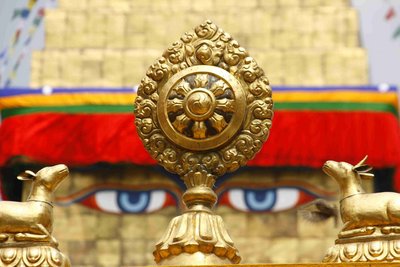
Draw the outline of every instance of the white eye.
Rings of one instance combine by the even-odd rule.
[[[274,207],[271,209],[274,211],[280,211],[289,209],[295,207],[299,201],[300,193],[299,189],[295,188],[280,188],[276,190],[276,201]]]
[[[316,195],[300,188],[292,187],[279,187],[277,188],[270,188],[250,189],[234,188],[224,191],[221,195],[221,204],[230,206],[238,210],[246,212],[277,212],[293,208],[306,203],[316,198]]]
[[[146,212],[152,212],[158,210],[162,208],[166,202],[167,194],[164,190],[154,190],[150,192],[150,200],[147,207]]]
[[[228,200],[229,202],[232,206],[234,208],[241,211],[248,211],[247,205],[246,205],[245,201],[244,190],[242,189],[231,189],[227,191],[228,196]]]
[[[130,188],[125,185],[117,186],[113,184],[109,186],[104,184],[96,188],[91,187],[85,188],[80,191],[67,196],[56,198],[56,205],[68,206],[75,203],[78,203],[84,206],[104,212],[119,214],[126,214],[131,213],[135,214],[144,213],[150,213],[170,206],[177,207],[178,199],[180,194],[180,190],[175,188],[171,188],[172,190],[157,188],[144,190],[140,188]]]
[[[137,191],[119,190],[101,190],[93,194],[97,206],[96,208],[102,211],[113,213],[146,213],[153,212],[162,208],[166,205],[167,201],[167,196],[168,192],[164,190]]]
[[[94,194],[95,199],[97,204],[100,209],[107,212],[116,213],[120,213],[121,211],[117,203],[117,194],[118,194],[116,190],[103,190],[105,191],[100,191]]]
[[[274,205],[276,200],[275,191],[274,189],[268,190],[243,189],[237,188],[235,189],[231,189],[227,192],[230,205],[234,208],[241,211],[267,211],[271,209]]]

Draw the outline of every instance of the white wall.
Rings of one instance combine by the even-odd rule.
[[[27,6],[28,0],[0,0],[0,54],[7,45],[9,47],[15,32],[20,22],[19,18],[12,20],[12,17],[15,9],[25,7]],[[18,69],[16,77],[10,86],[17,87],[29,86],[30,75],[31,49],[42,49],[44,42],[44,33],[43,20],[34,36],[30,44],[27,48],[27,53]],[[7,65],[4,65],[4,60],[0,60],[0,69],[1,75],[0,84],[0,88],[4,86],[5,81],[11,72],[13,67],[19,56],[24,48],[23,43],[26,39],[28,35],[28,31],[34,17],[39,7],[47,4],[47,0],[39,0],[35,6],[31,11],[30,15],[25,22],[25,26],[21,33],[20,39]]]
[[[400,0],[352,0],[352,5],[358,9],[361,21],[361,41],[363,46],[368,50],[370,77],[370,83],[373,84],[386,83],[400,85],[400,36],[394,39],[393,35],[397,28],[400,27]],[[396,14],[390,20],[386,20],[385,17],[392,6]]]
[[[363,46],[368,50],[369,56],[370,82],[372,84],[387,83],[400,85],[400,37],[393,39],[393,34],[400,25],[400,0],[351,0],[352,4],[359,10],[361,25],[360,38]],[[27,5],[28,0],[0,0],[0,41],[0,52],[9,44],[18,24],[18,19],[11,20],[15,8],[23,7]],[[17,75],[12,85],[18,87],[29,85],[30,71],[30,51],[33,49],[41,49],[44,44],[44,23],[42,23],[38,29],[29,47],[27,55],[18,70]],[[34,16],[30,16],[25,24],[26,26],[22,33],[20,41],[16,48],[12,58],[7,66],[3,66],[1,59],[0,62],[0,72],[7,77],[10,73],[17,59],[23,48],[22,42],[27,36],[29,26]],[[55,5],[55,0],[39,0],[35,7],[30,14],[34,14],[38,6],[49,5]],[[392,6],[396,11],[396,15],[389,21],[385,20],[385,15]],[[4,87],[5,79],[0,79],[0,87]]]

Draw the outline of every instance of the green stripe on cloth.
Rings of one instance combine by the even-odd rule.
[[[274,105],[275,109],[280,110],[308,110],[331,111],[335,111],[333,110],[340,111],[340,110],[347,111],[354,111],[361,110],[368,111],[385,112],[389,112],[397,116],[397,111],[395,107],[389,104],[385,103],[377,103],[365,102],[361,103],[355,102],[275,102]]]
[[[17,115],[22,115],[34,113],[54,112],[59,113],[72,113],[70,114],[79,113],[133,113],[134,109],[134,105],[82,105],[78,106],[51,106],[29,107],[18,108],[6,109],[2,110],[1,113],[3,119],[9,117]]]
[[[397,116],[396,108],[389,104],[383,103],[368,103],[346,102],[278,102],[274,104],[276,110],[304,110],[327,111],[358,111],[362,110],[364,111],[387,112],[391,113]],[[17,115],[22,115],[34,113],[54,112],[57,113],[68,113],[72,114],[77,113],[87,113],[91,114],[96,113],[133,113],[134,109],[134,105],[80,105],[78,106],[51,106],[29,107],[6,109],[2,110],[1,113],[3,119]]]

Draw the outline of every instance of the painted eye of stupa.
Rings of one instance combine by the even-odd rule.
[[[104,185],[90,186],[68,196],[61,197],[57,197],[55,204],[62,206],[68,206],[75,203],[78,203],[84,206],[101,212],[117,214],[139,214],[156,212],[164,208],[171,207],[179,208],[179,200],[183,192],[179,186],[171,186],[163,188],[159,187],[147,186],[143,187],[129,186],[122,184],[102,184]],[[226,206],[241,212],[256,213],[261,213],[278,212],[296,208],[309,202],[317,198],[323,198],[328,199],[335,196],[335,192],[326,191],[308,184],[297,185],[295,181],[291,182],[291,185],[274,185],[262,183],[232,182],[228,181],[222,183],[217,192],[219,200],[216,206]]]
[[[244,212],[279,212],[295,208],[307,203],[322,196],[312,193],[300,187],[272,187],[268,188],[260,188],[256,189],[250,188],[231,188],[224,191],[220,194],[219,205],[223,205],[228,206],[236,210]]]
[[[68,206],[75,203],[78,203],[89,208],[102,212],[116,214],[139,214],[155,212],[167,207],[178,207],[178,198],[181,194],[178,188],[171,187],[170,190],[161,188],[147,188],[149,189],[130,187],[122,184],[118,185],[112,184],[114,185],[108,185],[94,186],[86,188],[69,196],[59,197],[56,198],[56,204],[62,206]]]

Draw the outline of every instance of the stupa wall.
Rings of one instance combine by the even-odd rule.
[[[278,85],[348,85],[368,83],[367,51],[360,47],[358,16],[356,10],[346,0],[206,0],[198,1],[176,0],[59,0],[59,7],[53,10],[46,10],[45,25],[46,37],[45,50],[35,51],[32,58],[31,87],[48,85],[54,87],[131,87],[139,83],[149,65],[180,35],[206,19],[210,19],[235,37],[247,49],[265,71],[273,86]],[[130,215],[117,215],[96,211],[77,204],[67,207],[56,207],[55,212],[55,235],[59,240],[62,251],[70,256],[73,266],[103,266],[144,265],[153,264],[152,252],[154,245],[163,233],[172,217],[180,214],[174,206],[150,214]],[[219,206],[216,212],[222,216],[229,231],[243,258],[243,263],[257,263],[320,262],[327,248],[333,244],[339,226],[331,219],[319,224],[311,224],[300,217],[296,210],[273,213],[252,213],[240,212],[225,206]],[[122,166],[124,167],[89,171],[72,168],[71,180],[58,192],[58,196],[67,196],[91,185],[108,182],[136,185],[162,181],[161,174],[149,168]],[[237,180],[247,182],[261,181],[278,183],[287,180],[294,180],[310,183],[316,187],[336,191],[336,185],[319,170],[304,169],[298,170],[270,170],[252,171],[243,171],[233,177]]]

